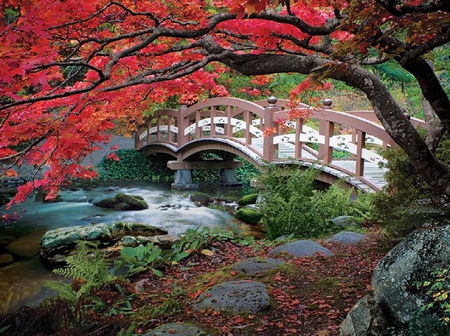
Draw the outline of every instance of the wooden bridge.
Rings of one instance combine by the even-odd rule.
[[[288,112],[288,101],[271,97],[266,101],[251,102],[236,98],[212,98],[189,107],[181,107],[177,109],[164,109],[156,111],[136,133],[135,148],[145,151],[147,155],[163,154],[173,159],[167,162],[168,167],[176,171],[176,184],[190,184],[189,176],[184,180],[182,172],[188,172],[192,169],[221,169],[225,171],[232,171],[239,166],[240,162],[234,160],[235,156],[240,156],[262,170],[267,163],[291,164],[295,163],[305,167],[311,165],[320,170],[318,179],[327,183],[332,183],[340,179],[358,189],[368,192],[380,190],[386,183],[384,176],[387,168],[381,167],[385,160],[378,154],[379,150],[395,146],[394,142],[377,120],[373,111],[338,112],[331,109],[331,101],[325,101],[323,109],[316,109],[301,103],[296,109],[310,115],[307,121],[299,119],[282,124],[279,120],[285,120]],[[217,154],[222,160],[204,160],[202,154],[206,152]],[[424,126],[424,121],[410,118],[414,124]]]

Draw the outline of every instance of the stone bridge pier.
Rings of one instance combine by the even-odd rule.
[[[197,189],[198,185],[192,181],[192,170],[220,170],[220,176],[219,185],[226,187],[240,187],[243,185],[238,181],[235,168],[241,168],[242,162],[234,160],[235,156],[229,153],[221,154],[223,160],[216,159],[188,161],[168,161],[167,166],[170,170],[175,170],[175,182],[170,186],[176,190],[186,190]]]

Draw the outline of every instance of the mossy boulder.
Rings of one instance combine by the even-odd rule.
[[[190,200],[195,203],[198,203],[204,206],[207,206],[215,200],[210,196],[208,194],[197,192],[199,193],[195,193],[190,196]]]
[[[106,198],[94,203],[95,206],[107,208],[112,208],[118,210],[143,210],[148,209],[148,205],[142,197],[137,195],[131,195],[119,193],[113,198]]]
[[[256,204],[257,199],[258,197],[258,193],[253,193],[255,194],[249,194],[242,197],[242,198],[238,200],[238,205],[241,206],[245,206],[251,204]]]
[[[258,223],[261,219],[262,215],[257,209],[249,207],[245,207],[238,210],[235,215],[237,218],[249,224],[254,224]]]

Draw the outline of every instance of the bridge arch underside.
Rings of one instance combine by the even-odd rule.
[[[214,153],[220,156],[224,159],[229,158],[229,154],[243,158],[262,172],[264,171],[266,164],[259,153],[249,148],[245,144],[227,139],[216,138],[212,139],[206,138],[201,138],[190,142],[184,146],[178,149],[169,143],[159,142],[161,143],[151,143],[140,150],[144,150],[147,156],[154,155],[161,161],[166,163],[173,159],[179,162],[188,162],[197,161],[201,153]],[[344,170],[337,166],[320,164],[313,160],[307,159],[300,161],[286,159],[275,162],[271,164],[290,165],[295,165],[302,169],[306,169],[313,165],[320,171],[316,180],[329,185],[336,183],[338,181],[343,181],[345,186],[365,192],[371,192],[379,190],[371,182],[367,181],[363,178],[354,177],[354,173]]]

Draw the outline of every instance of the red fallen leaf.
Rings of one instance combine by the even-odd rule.
[[[234,323],[241,323],[245,320],[243,318],[239,317],[238,317],[234,319]]]
[[[230,275],[235,276],[236,276],[237,272],[235,271],[230,271]]]
[[[283,322],[279,321],[281,322],[279,322],[276,324],[279,328],[283,328],[284,326]]]
[[[301,302],[297,299],[296,299],[292,301],[292,305],[293,303],[295,305],[300,303]]]
[[[251,320],[255,318],[255,316],[253,315],[248,315],[248,317],[247,318]]]

